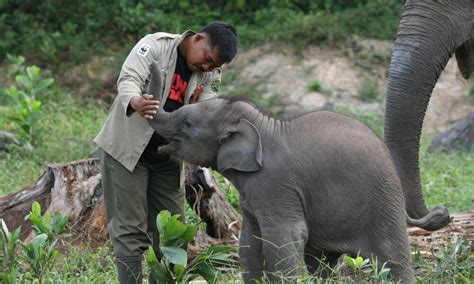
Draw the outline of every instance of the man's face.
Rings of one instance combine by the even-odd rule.
[[[200,71],[206,72],[211,71],[215,68],[221,66],[222,64],[219,57],[219,53],[217,48],[212,49],[209,41],[208,36],[204,33],[199,33],[194,35],[191,45],[187,53],[186,59],[189,67],[193,72]]]

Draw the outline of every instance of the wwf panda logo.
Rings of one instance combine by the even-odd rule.
[[[142,44],[140,48],[137,50],[137,54],[143,57],[145,57],[149,51],[151,47],[151,46],[145,43],[143,44]]]

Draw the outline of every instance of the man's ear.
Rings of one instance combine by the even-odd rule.
[[[195,41],[193,42],[198,42],[204,39],[205,39],[205,37],[203,33],[196,33],[194,36],[193,40]]]

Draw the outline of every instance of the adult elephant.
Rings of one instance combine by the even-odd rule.
[[[428,230],[435,230],[444,226],[451,221],[448,210],[440,204],[428,211],[423,198],[419,167],[419,143],[423,120],[430,98],[433,89],[441,73],[451,56],[455,53],[459,68],[464,78],[469,78],[474,68],[474,0],[447,0],[429,1],[407,0],[404,5],[398,32],[391,59],[386,105],[385,124],[385,141],[389,148],[397,167],[405,196],[407,212],[411,218],[422,218],[423,222],[418,225]]]

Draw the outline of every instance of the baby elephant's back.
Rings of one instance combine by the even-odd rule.
[[[291,139],[297,139],[298,136],[306,138],[304,143],[292,143],[299,146],[294,148],[294,152],[307,168],[301,170],[301,176],[306,176],[305,181],[307,185],[314,188],[309,189],[312,198],[318,199],[328,195],[338,195],[344,198],[352,198],[361,202],[361,207],[369,199],[386,198],[378,195],[389,195],[393,198],[398,199],[397,203],[403,202],[403,195],[395,166],[387,148],[381,139],[364,124],[351,118],[331,112],[322,111],[309,114],[299,118],[293,122],[294,131]],[[312,172],[309,176],[308,171]]]

